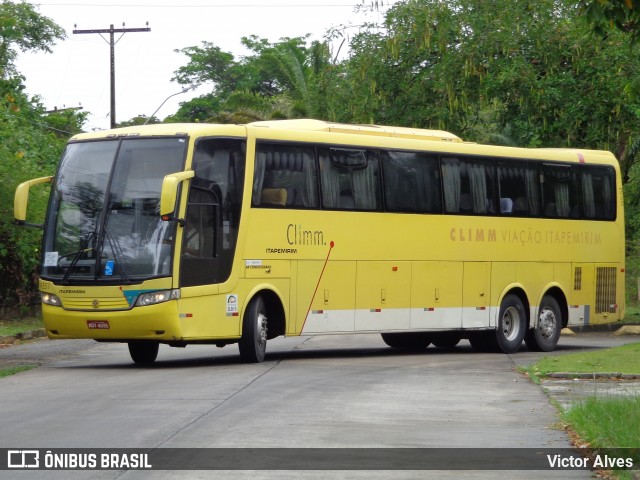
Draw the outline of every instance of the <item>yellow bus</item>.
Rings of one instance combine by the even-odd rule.
[[[465,143],[455,135],[441,131],[369,125],[348,125],[311,120],[253,122],[247,125],[175,124],[140,126],[77,135],[69,140],[55,176],[35,179],[18,186],[14,208],[17,222],[26,223],[29,187],[52,182],[45,224],[39,285],[45,328],[50,339],[90,338],[99,341],[127,342],[134,363],[154,363],[160,343],[181,348],[189,344],[238,344],[242,361],[262,362],[268,338],[320,334],[379,333],[389,346],[399,348],[453,347],[464,338],[476,349],[513,353],[523,346],[548,352],[556,347],[562,327],[619,321],[624,315],[624,221],[622,191],[618,162],[610,152],[575,149],[525,149]]]

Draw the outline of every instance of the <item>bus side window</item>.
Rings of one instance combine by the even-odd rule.
[[[383,171],[386,210],[392,212],[423,213],[441,213],[442,209],[441,202],[440,175],[438,160],[436,156],[426,154],[421,152],[381,151]]]
[[[378,152],[358,149],[337,148],[319,148],[319,159],[322,199],[324,208],[351,210],[367,210],[371,211],[380,210],[381,197]]]
[[[450,213],[462,213],[491,215],[496,213],[496,208],[494,196],[494,171],[491,163],[484,160],[444,157],[442,161],[443,180],[445,204],[445,212]]]
[[[501,214],[506,214],[516,216],[540,216],[540,183],[537,164],[532,164],[499,162],[497,166],[497,173],[499,193],[499,197],[501,200]],[[508,199],[512,202],[506,202],[502,203],[504,199]]]
[[[266,207],[305,208],[317,208],[318,204],[317,187],[317,175],[315,163],[315,152],[313,147],[292,145],[283,145],[259,142],[257,147],[252,198],[252,205]]]
[[[615,174],[612,168],[587,165],[579,165],[579,184],[581,192],[582,214],[584,218],[590,219],[614,220],[616,215],[615,202]]]
[[[567,218],[579,217],[577,194],[571,165],[554,164],[543,164],[543,192],[544,212],[545,216]]]

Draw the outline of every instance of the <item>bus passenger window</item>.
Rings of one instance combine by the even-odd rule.
[[[579,173],[579,184],[581,192],[582,213],[584,219],[593,219],[612,220],[616,218],[615,199],[615,173],[613,169],[609,167],[602,167],[587,165],[578,165]]]
[[[444,188],[445,209],[446,213],[461,213],[490,215],[496,213],[494,194],[494,175],[491,163],[482,160],[453,158],[444,157],[442,161],[443,182]]]
[[[283,145],[259,142],[257,147],[252,199],[252,206],[295,208],[318,208],[317,179],[314,148],[309,146]]]
[[[517,216],[540,216],[540,184],[537,164],[528,164],[524,162],[517,162],[498,162],[497,169],[499,195],[501,202],[501,214]],[[503,209],[502,199],[512,199],[511,210]]]
[[[544,214],[549,217],[553,217],[570,218],[578,216],[577,201],[577,194],[571,166],[559,164],[543,164],[543,171],[544,175],[543,190]]]
[[[381,156],[383,171],[386,210],[392,212],[423,213],[441,213],[442,209],[441,202],[440,173],[437,157],[418,152],[382,151]]]
[[[336,148],[319,148],[319,155],[320,175],[323,206],[329,208],[351,210],[379,210],[381,202],[378,156],[376,152],[356,149]]]

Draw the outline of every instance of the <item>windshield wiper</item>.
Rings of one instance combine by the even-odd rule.
[[[86,237],[83,241],[78,251],[63,255],[58,258],[58,266],[60,266],[59,263],[60,259],[68,257],[74,255],[60,283],[66,284],[68,283],[70,274],[75,267],[80,258],[81,254],[88,252],[93,251],[95,247],[88,248],[89,242],[97,236],[96,232],[94,231],[89,234]]]

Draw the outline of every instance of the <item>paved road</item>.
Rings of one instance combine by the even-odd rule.
[[[517,365],[529,363],[544,355],[523,350],[513,355],[475,353],[464,340],[453,352],[429,348],[423,353],[398,352],[385,346],[377,334],[279,339],[269,342],[266,362],[255,365],[240,364],[236,347],[190,346],[183,350],[161,346],[157,364],[149,369],[133,366],[124,344],[100,344],[89,341],[38,341],[0,349],[0,366],[10,363],[39,363],[41,367],[0,380],[0,401],[3,410],[0,448],[170,448],[174,447],[379,448],[569,448],[567,435],[554,428],[558,416],[543,391],[516,372]],[[173,471],[29,472],[0,472],[0,478],[253,478],[493,478],[506,472],[470,471],[299,472],[287,470],[275,472],[177,472]],[[608,334],[563,336],[556,354],[637,341],[637,337],[613,337]],[[508,472],[509,478],[591,478],[588,472],[576,471]]]

